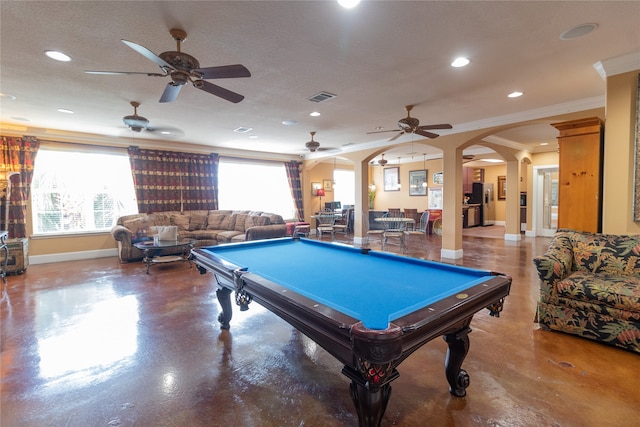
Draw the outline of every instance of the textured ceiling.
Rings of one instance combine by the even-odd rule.
[[[188,142],[218,149],[248,150],[297,156],[303,153],[312,130],[323,148],[362,147],[385,143],[394,133],[367,135],[376,128],[397,129],[397,120],[405,116],[404,105],[416,104],[412,114],[421,124],[452,123],[453,129],[441,135],[528,118],[546,117],[547,111],[568,113],[604,107],[605,82],[593,66],[598,62],[640,51],[640,2],[426,1],[364,1],[354,10],[344,10],[335,1],[129,1],[1,1],[0,92],[16,96],[15,100],[0,98],[0,120],[5,129],[24,129],[25,134],[57,135],[62,130],[135,140],[142,138],[159,139],[158,145]],[[236,105],[188,85],[173,103],[158,103],[169,77],[88,75],[85,70],[161,72],[158,66],[122,43],[121,39],[135,42],[157,54],[177,48],[168,31],[179,27],[189,33],[181,49],[197,58],[203,67],[241,63],[250,70],[252,77],[211,81],[247,97]],[[547,123],[514,130],[495,136],[508,143],[532,145],[554,141],[556,133]],[[149,119],[152,126],[176,128],[178,136],[164,137],[154,133],[135,134],[123,126],[122,117],[133,112],[129,101],[140,101],[139,114]],[[579,39],[562,41],[559,34],[577,25],[592,22],[599,24],[597,30]],[[66,63],[50,60],[42,53],[49,49],[61,50],[74,59]],[[322,90],[338,95],[333,99],[317,104],[306,100]],[[449,64],[460,55],[470,57],[471,64],[454,70]],[[523,97],[510,99],[505,96],[516,89],[525,92]],[[243,134],[232,131],[240,126],[253,129]],[[296,126],[282,126],[282,120],[295,120]],[[57,112],[58,107],[75,111],[72,115]],[[396,143],[411,141],[411,136],[402,136]],[[320,111],[321,117],[309,117],[311,111]]]

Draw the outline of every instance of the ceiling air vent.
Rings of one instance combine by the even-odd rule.
[[[248,127],[239,127],[235,129],[234,128],[234,132],[241,133],[246,133],[252,130],[252,128]]]
[[[336,95],[328,92],[323,91],[316,94],[309,98],[308,99],[309,101],[319,103],[336,97]]]

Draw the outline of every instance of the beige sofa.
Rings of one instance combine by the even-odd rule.
[[[154,233],[154,227],[167,226],[177,226],[178,239],[185,238],[191,238],[196,240],[195,246],[210,246],[225,243],[238,242],[282,237],[286,236],[286,225],[281,215],[254,211],[206,210],[184,212],[174,211],[149,214],[137,214],[120,217],[110,232],[117,242],[119,259],[121,263],[139,260],[143,258],[143,252],[132,245],[136,242],[149,239]]]

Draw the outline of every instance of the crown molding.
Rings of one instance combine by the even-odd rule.
[[[640,52],[634,52],[629,54],[596,62],[593,66],[603,79],[605,79],[609,76],[617,75],[636,70],[640,70]]]

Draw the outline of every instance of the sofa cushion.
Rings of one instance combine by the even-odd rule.
[[[572,233],[571,240],[574,262],[573,270],[585,270],[594,273],[606,273],[612,275],[633,275],[640,278],[640,236],[626,236],[583,233]]]
[[[189,231],[200,230],[205,230],[207,227],[207,214],[201,213],[192,213],[189,223]]]
[[[275,214],[264,214],[261,216],[265,216],[269,218],[269,223],[272,224],[283,224],[285,223],[281,215]]]
[[[219,243],[227,243],[231,242],[234,237],[240,235],[244,235],[244,233],[233,230],[229,230],[225,231],[221,231],[217,234],[216,238]]]
[[[145,216],[146,217],[140,217],[128,220],[123,223],[123,226],[127,228],[134,236],[146,235],[150,233],[151,222],[150,222],[149,218]]]
[[[236,214],[234,229],[236,231],[244,233],[245,231],[245,223],[248,216],[247,214]]]
[[[171,221],[171,225],[173,225],[177,226],[179,231],[188,231],[189,229],[189,224],[190,220],[189,216],[178,214],[170,216]]]
[[[260,226],[269,225],[270,223],[269,216],[248,215],[245,221],[245,230],[255,226]]]
[[[236,216],[234,215],[227,215],[223,220],[220,228],[224,230],[234,230],[235,228],[235,222]]]
[[[222,229],[222,223],[224,219],[227,215],[223,214],[213,213],[208,215],[207,222],[207,229],[210,230],[218,230]]]
[[[566,278],[558,282],[557,287],[559,297],[588,302],[594,302],[604,306],[640,313],[640,279],[630,276],[611,275],[606,273],[594,274],[584,271],[577,271]]]

